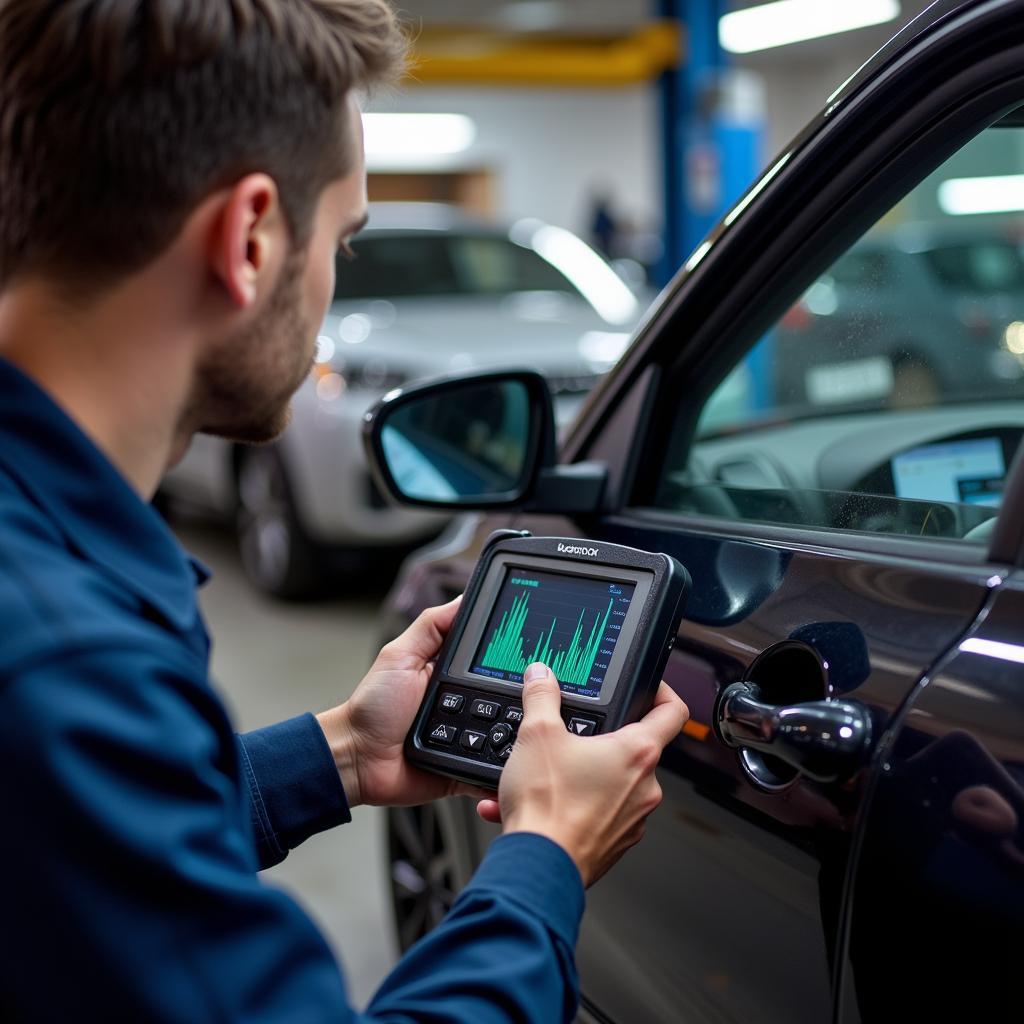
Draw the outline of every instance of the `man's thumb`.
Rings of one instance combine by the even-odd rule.
[[[537,717],[560,717],[561,694],[555,675],[547,666],[538,662],[530,665],[524,674],[524,688],[523,693],[524,717],[532,718]]]

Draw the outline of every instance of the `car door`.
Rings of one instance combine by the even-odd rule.
[[[850,83],[699,249],[620,367],[592,400],[565,448],[566,461],[603,460],[610,468],[606,508],[592,518],[522,515],[516,525],[541,533],[587,536],[671,553],[688,566],[695,586],[665,678],[690,705],[692,720],[664,756],[659,775],[666,796],[642,843],[590,892],[578,955],[586,1011],[596,1020],[641,1024],[678,1020],[820,1022],[836,1016],[851,915],[872,918],[881,908],[851,884],[870,821],[870,801],[907,699],[967,636],[1015,561],[1022,507],[1011,499],[1014,461],[1024,427],[1024,307],[985,345],[949,321],[949,304],[905,311],[945,342],[942,373],[900,347],[864,358],[856,337],[822,335],[830,349],[807,360],[800,393],[778,383],[802,373],[800,350],[776,345],[775,328],[791,305],[860,239],[882,240],[892,221],[953,221],[971,194],[982,207],[985,187],[946,184],[1024,175],[1024,130],[1011,112],[1024,102],[1024,3],[941,4],[913,38],[897,39]],[[827,730],[812,736],[816,779],[765,744],[730,747],[716,731],[716,699],[742,679],[755,682],[766,736],[774,714],[814,703],[847,704],[870,721],[871,740],[852,767],[831,756]],[[1019,212],[1003,212],[972,221],[1001,236],[1019,230]],[[845,1020],[858,1018],[857,991],[845,993]],[[870,964],[856,989],[870,988]]]

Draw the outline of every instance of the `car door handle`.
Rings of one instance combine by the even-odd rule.
[[[761,703],[759,686],[746,680],[729,685],[721,694],[716,706],[715,723],[717,734],[728,746],[753,749],[780,759],[813,780],[826,783],[841,781],[851,776],[863,763],[870,748],[870,718],[866,709],[852,702],[820,701],[784,706]]]

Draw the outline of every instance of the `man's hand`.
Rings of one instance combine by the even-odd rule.
[[[664,747],[678,736],[688,718],[687,706],[663,681],[652,709],[645,718],[611,733],[589,737],[578,737],[567,732],[560,714],[560,690],[552,672],[540,665],[529,667],[523,694],[524,716],[512,754],[502,772],[497,801],[492,798],[481,801],[477,810],[485,820],[504,823],[504,832],[527,831],[542,834],[562,846],[577,865],[587,887],[607,871],[643,834],[645,820],[663,798],[654,771]]]
[[[449,604],[424,611],[402,635],[384,647],[348,702],[317,716],[333,753],[350,805],[415,805],[454,794],[486,795],[486,791],[409,766],[403,755],[403,742],[424,696],[435,658],[459,608],[461,597]]]

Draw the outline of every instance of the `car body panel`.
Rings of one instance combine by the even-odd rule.
[[[1024,620],[1024,576],[1019,571],[993,593],[979,622],[914,694],[895,729],[882,745],[878,783],[864,827],[864,843],[853,884],[848,955],[843,958],[842,1024],[879,1018],[996,1019],[1016,1015],[1012,1007],[1019,1004],[1018,967],[1024,946],[1024,671],[1021,624]]]

